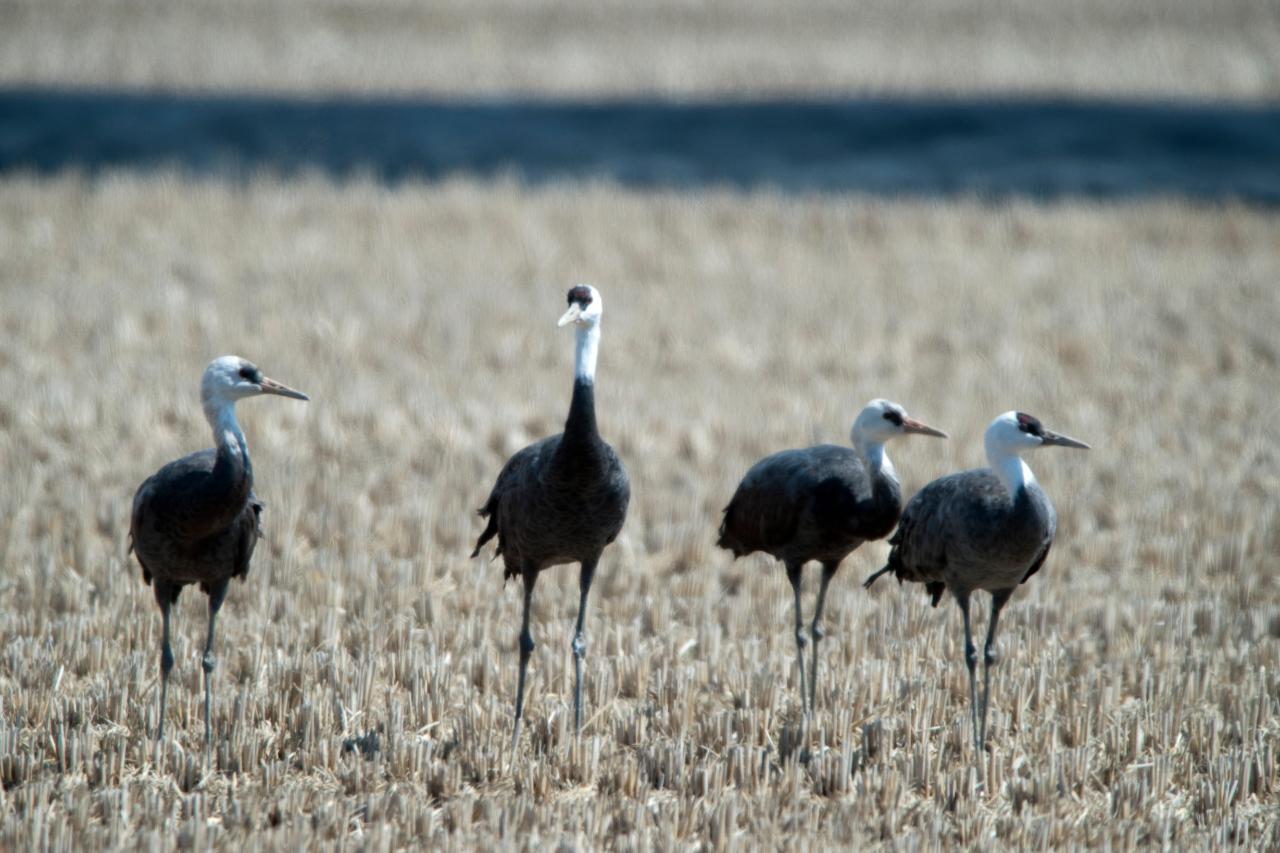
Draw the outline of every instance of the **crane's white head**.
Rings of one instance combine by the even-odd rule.
[[[266,394],[276,395],[303,400],[310,400],[307,395],[266,377],[256,365],[238,356],[223,356],[212,361],[204,372],[201,385],[202,401],[207,412],[212,412],[233,404],[239,399]]]
[[[1090,449],[1088,444],[1046,429],[1036,417],[1022,412],[1009,411],[995,418],[985,432],[984,441],[988,456],[992,458],[1020,456],[1028,452],[1047,446],[1054,446]]]
[[[590,327],[598,325],[602,312],[602,301],[599,293],[595,287],[587,284],[577,284],[569,290],[567,299],[568,309],[563,313],[558,322],[561,327],[571,324],[581,327]]]
[[[851,430],[851,441],[856,447],[868,443],[882,444],[899,436],[915,434],[946,438],[947,434],[916,419],[909,417],[902,405],[883,399],[875,399],[868,403],[861,411],[855,420]]]

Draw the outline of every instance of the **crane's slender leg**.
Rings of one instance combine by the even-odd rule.
[[[982,749],[978,719],[978,708],[976,684],[976,673],[977,651],[973,641],[970,616],[970,594],[968,590],[953,590],[958,604],[962,610],[965,642],[965,658],[969,674],[971,706],[971,713],[973,725],[973,736],[975,749],[979,754]]]
[[[819,650],[819,644],[825,633],[821,625],[821,620],[828,586],[839,567],[839,562],[830,563],[823,563],[823,570],[811,630],[813,645],[811,665],[811,676],[809,682],[810,693],[809,697],[810,713],[816,713],[816,690]]]
[[[808,707],[806,702],[805,671],[803,651],[806,641],[803,629],[801,605],[801,574],[802,564],[796,563],[788,563],[786,567],[789,580],[794,591],[795,633],[801,701],[805,716],[808,716]]]
[[[997,661],[995,646],[995,638],[999,616],[1002,609],[1013,593],[1012,589],[996,591],[992,593],[992,607],[987,635],[984,647],[984,686],[981,710],[981,724],[980,743],[985,744],[987,714],[989,702],[990,674],[990,669]]]
[[[580,578],[580,602],[574,637],[572,642],[575,670],[574,717],[575,727],[575,736],[580,732],[581,724],[582,689],[582,663],[585,656],[586,644],[583,629],[589,591],[599,557],[597,556],[581,563]]]
[[[535,646],[529,627],[531,602],[537,577],[537,569],[526,563],[522,572],[524,591],[522,625],[519,641],[520,654],[519,669],[512,748],[513,754],[518,744],[522,717],[527,667],[529,658]]]
[[[214,645],[216,618],[228,590],[229,580],[224,580],[209,587],[209,616],[206,643],[202,661],[202,667],[204,674],[204,690],[205,742],[206,749],[210,748],[212,739],[211,720],[211,678],[216,665],[216,659],[214,655]]]
[[[177,589],[170,586],[156,579],[154,583],[154,593],[162,612],[162,643],[160,663],[161,677],[160,709],[156,740],[163,740],[166,707],[167,689],[170,674],[175,662],[170,641],[170,624],[171,608],[177,597]]]

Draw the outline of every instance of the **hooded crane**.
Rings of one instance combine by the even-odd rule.
[[[984,444],[990,467],[954,473],[931,482],[912,498],[890,543],[892,547],[886,566],[869,577],[863,586],[869,587],[881,576],[892,571],[899,581],[923,582],[935,608],[945,590],[950,590],[962,611],[975,747],[980,753],[984,745],[989,692],[990,667],[997,661],[994,644],[999,614],[1018,585],[1025,582],[1043,566],[1056,532],[1056,512],[1022,456],[1041,447],[1054,446],[1088,449],[1088,444],[1048,430],[1032,415],[1011,411],[998,416],[985,431]],[[984,689],[979,709],[976,686],[976,653],[970,624],[970,595],[977,589],[992,593],[992,607],[984,650]]]
[[[572,646],[575,670],[574,716],[575,732],[581,729],[582,663],[585,654],[584,619],[590,586],[603,549],[616,538],[624,523],[630,496],[629,477],[615,452],[598,434],[594,402],[594,380],[603,304],[598,290],[588,285],[577,285],[568,291],[568,308],[558,321],[558,326],[576,325],[576,376],[565,430],[522,449],[507,461],[479,515],[489,519],[477,542],[472,558],[496,535],[496,554],[504,559],[504,579],[519,576],[523,582],[523,612],[519,640],[520,656],[512,749],[519,741],[528,660],[535,646],[529,627],[531,600],[539,572],[556,565],[579,562],[580,601]]]
[[[235,404],[239,399],[266,394],[308,400],[308,396],[264,376],[260,369],[245,359],[226,355],[210,362],[203,375],[201,387],[202,408],[214,434],[215,448],[195,452],[167,464],[141,484],[133,500],[130,531],[130,547],[141,566],[144,580],[151,585],[162,613],[161,690],[157,738],[163,738],[168,679],[174,663],[170,642],[170,611],[184,586],[198,583],[208,596],[209,620],[203,657],[205,742],[211,744],[210,705],[210,678],[216,664],[213,652],[216,617],[233,577],[245,578],[260,531],[260,518],[263,506],[253,493],[253,474],[245,438],[236,419]]]
[[[746,474],[724,512],[717,545],[740,557],[761,550],[784,563],[794,593],[795,631],[801,700],[808,714],[815,708],[819,642],[824,635],[821,620],[828,585],[845,557],[865,541],[883,538],[893,530],[902,508],[901,490],[894,467],[885,451],[885,442],[902,435],[916,434],[942,437],[946,434],[908,416],[901,405],[878,398],[865,405],[851,428],[852,448],[830,445],[780,451],[756,463]],[[812,559],[822,562],[823,571],[811,629],[814,644],[809,689],[806,704],[804,654],[805,639],[801,611],[801,568]]]

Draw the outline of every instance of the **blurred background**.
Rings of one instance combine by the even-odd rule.
[[[884,194],[1062,197],[1176,196],[1280,204],[1280,61],[1280,10],[1271,0],[1074,0],[1066,3],[929,0],[920,3],[616,2],[531,2],[420,3],[407,0],[151,1],[8,0],[0,6],[0,172],[179,168],[203,175],[316,172],[391,180],[510,175],[524,181],[605,180],[633,186],[775,188],[787,191],[854,191]]]

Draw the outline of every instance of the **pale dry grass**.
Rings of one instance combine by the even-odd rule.
[[[859,94],[1062,94],[1091,97],[1138,96],[1274,100],[1280,96],[1280,6],[1271,0],[1033,0],[814,1],[799,3],[736,0],[572,3],[564,0],[451,0],[445,3],[390,0],[6,0],[0,3],[0,80],[9,83],[289,92],[407,93],[452,96],[513,95],[591,97],[651,94],[674,97]]]
[[[1280,224],[1266,213],[1174,205],[1015,207],[722,195],[704,197],[454,183],[435,187],[257,183],[247,188],[142,178],[6,182],[0,190],[0,601],[0,844],[20,847],[341,846],[709,848],[886,844],[897,846],[1277,846],[1280,632],[1277,420]],[[760,557],[734,563],[712,546],[719,511],[745,467],[768,450],[843,437],[858,406],[875,394],[895,398],[954,437],[893,448],[906,490],[981,459],[980,432],[994,413],[1017,405],[1094,444],[1092,454],[1044,453],[1033,464],[1060,511],[1060,538],[1048,565],[1006,610],[983,788],[968,745],[967,688],[956,608],[930,609],[921,589],[857,585],[884,558],[883,542],[853,556],[832,588],[817,721],[800,745],[788,593],[781,570]],[[569,395],[572,335],[553,326],[568,283],[597,282],[607,305],[600,377],[601,425],[630,468],[635,496],[624,536],[607,552],[590,609],[586,731],[576,748],[568,731],[576,571],[552,570],[537,589],[527,737],[507,772],[520,597],[494,565],[466,558],[480,524],[474,514],[506,454],[561,423]],[[199,653],[205,599],[190,590],[179,603],[170,741],[155,748],[159,615],[125,544],[133,488],[165,460],[210,442],[196,402],[198,374],[212,355],[236,351],[313,396],[312,404],[257,399],[240,407],[266,503],[266,536],[247,584],[234,584],[221,621],[214,768],[202,770]],[[344,738],[379,730],[382,750],[369,760],[343,751]]]

